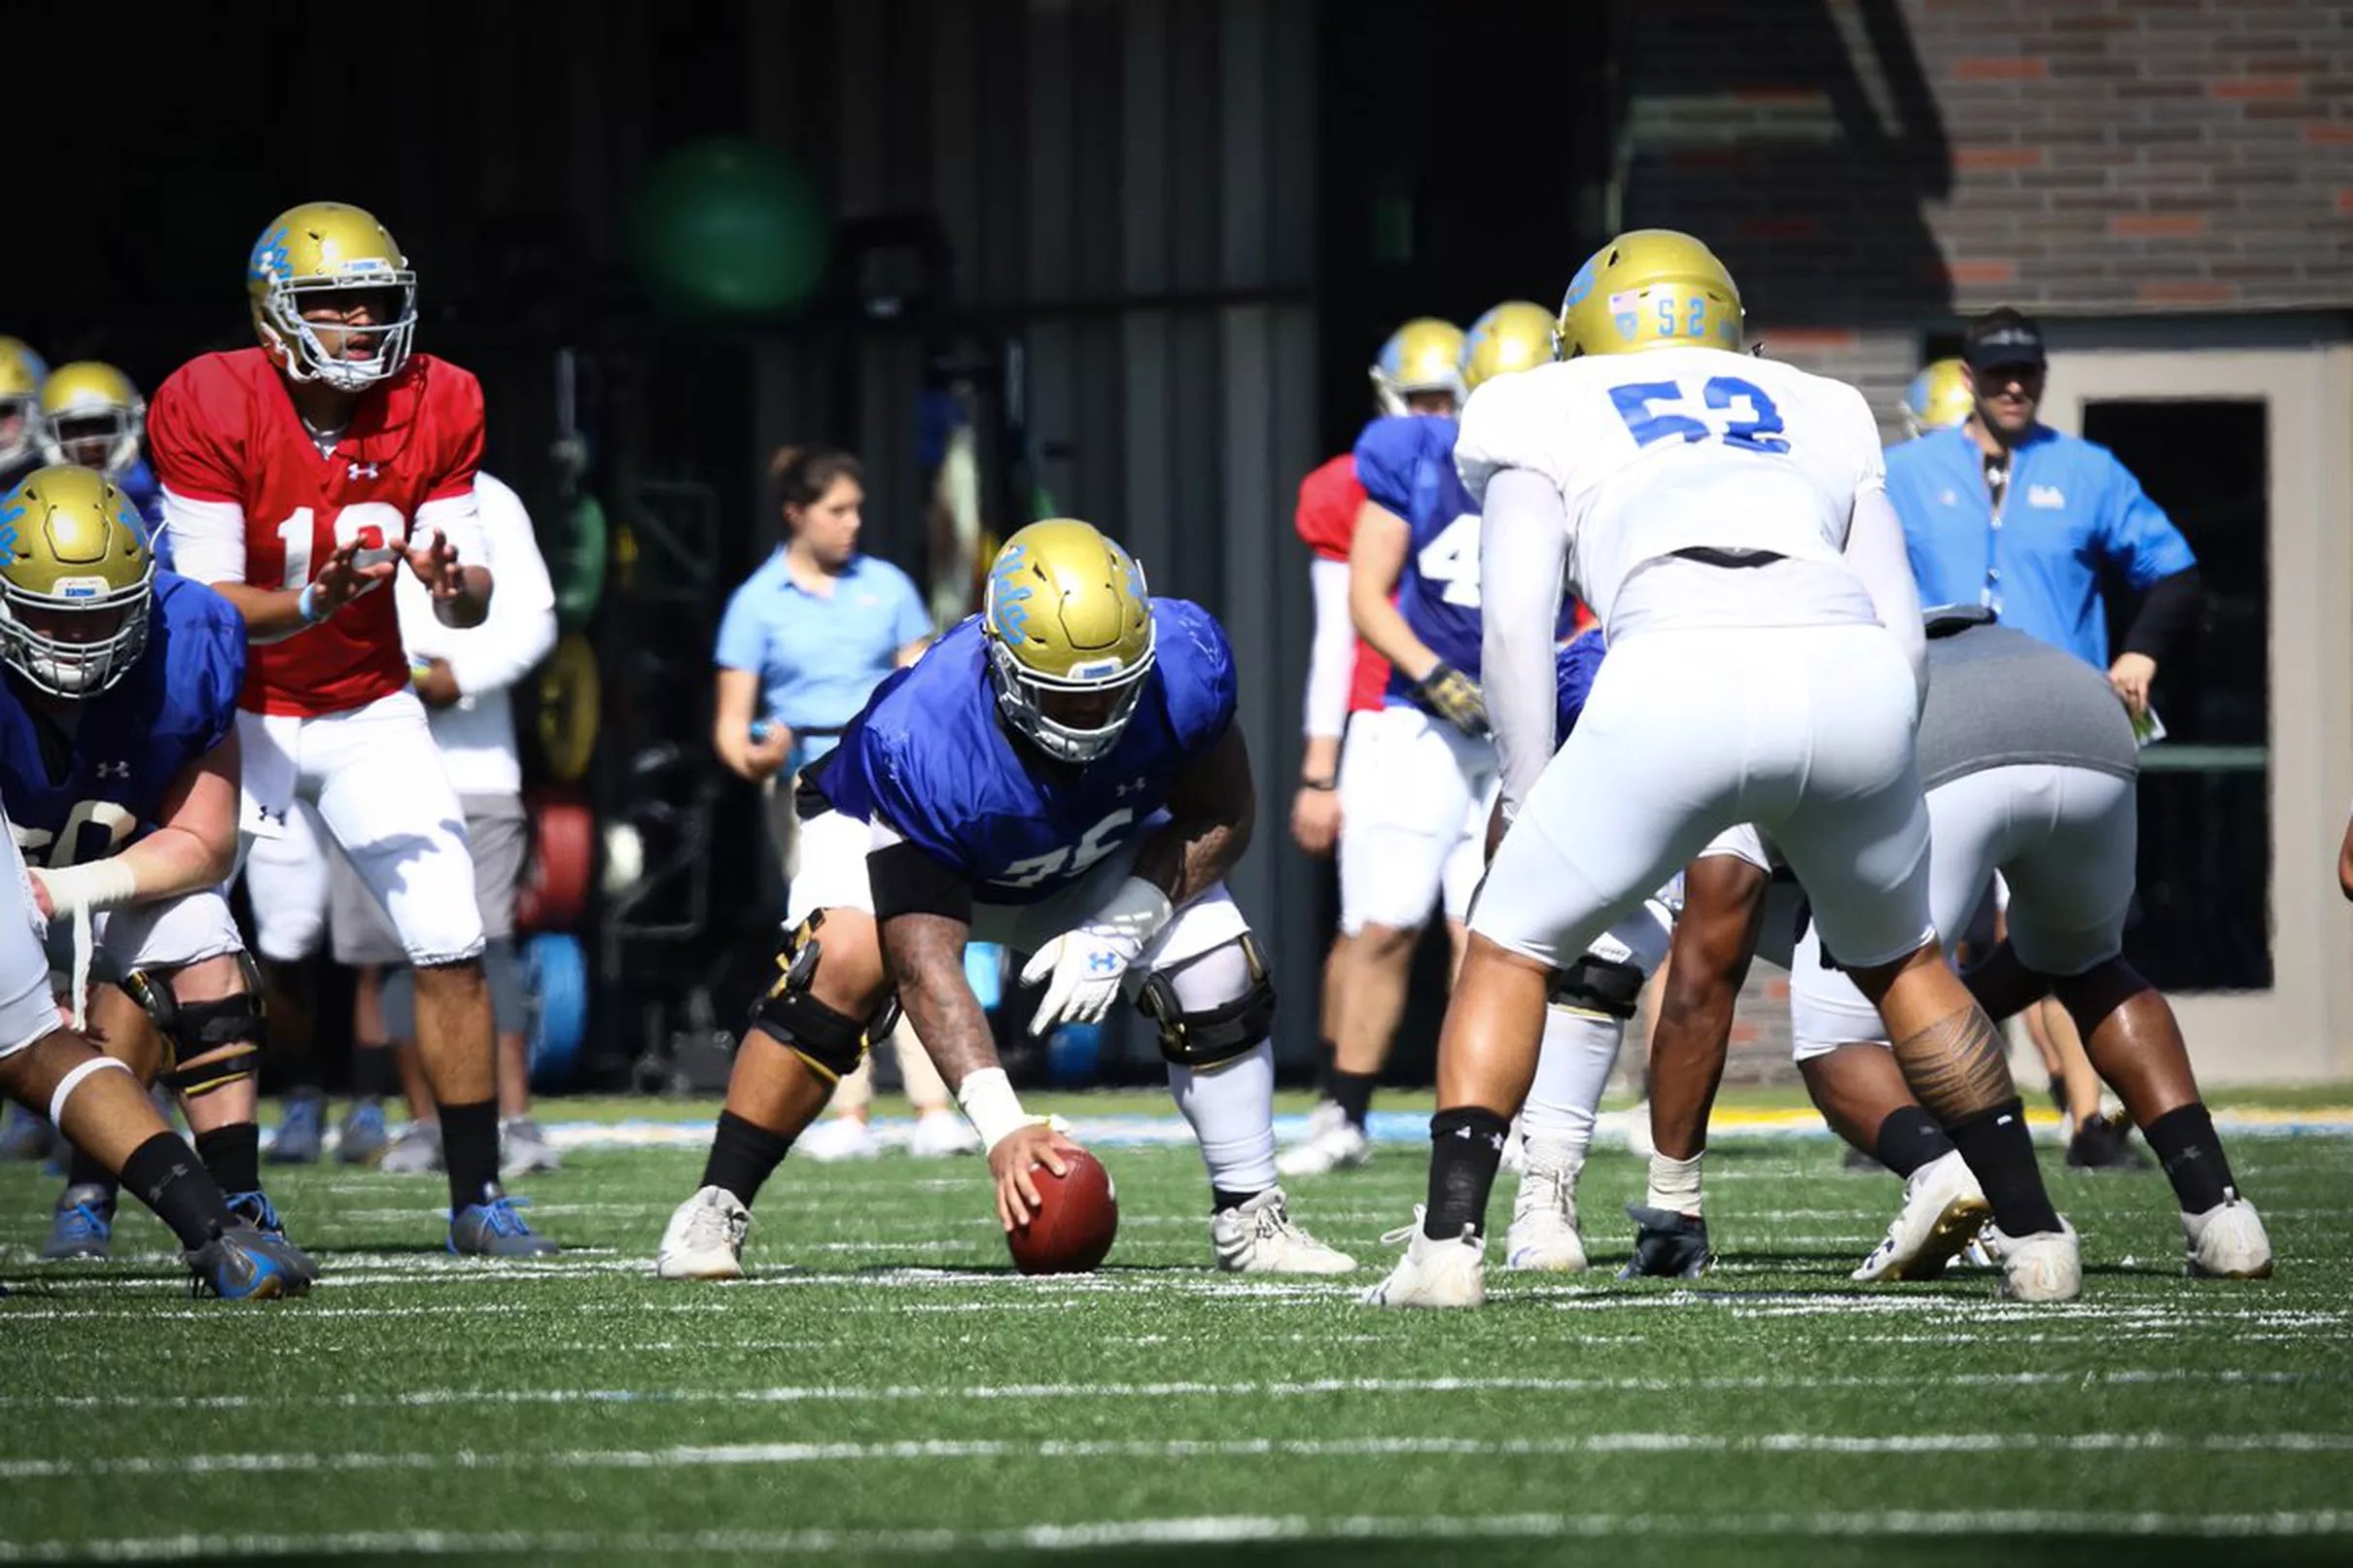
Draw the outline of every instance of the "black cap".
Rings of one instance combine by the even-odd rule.
[[[1968,329],[1963,338],[1962,359],[1974,371],[2024,366],[2042,367],[2047,362],[2042,336],[2036,323],[2021,313],[2007,306],[1986,314]]]

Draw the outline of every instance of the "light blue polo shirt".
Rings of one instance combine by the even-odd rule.
[[[719,667],[755,673],[761,683],[760,716],[785,723],[804,738],[795,745],[791,766],[802,767],[833,749],[835,736],[807,734],[812,730],[838,730],[858,714],[875,685],[893,671],[898,650],[932,632],[929,613],[914,583],[896,567],[868,556],[856,555],[826,596],[810,593],[791,580],[782,545],[732,594],[718,632],[715,661]]]
[[[2138,591],[2197,564],[2189,543],[2129,471],[2105,447],[2039,426],[2013,451],[2001,515],[1995,518],[1980,449],[1965,426],[1936,431],[1886,452],[1887,492],[1905,530],[1908,552],[1923,605],[1982,605],[1994,610],[1998,621],[2073,653],[2104,672],[2110,663],[2105,611],[2097,588],[2102,569],[2114,571]]]

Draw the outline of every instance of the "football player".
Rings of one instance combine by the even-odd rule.
[[[176,1230],[201,1278],[222,1296],[300,1294],[316,1270],[289,1244],[259,1183],[252,1072],[260,1023],[235,926],[219,889],[234,858],[238,759],[234,715],[244,658],[243,624],[216,594],[155,569],[143,523],[123,491],[89,469],[55,467],[35,471],[0,501],[0,784],[13,828],[0,898],[31,900],[0,915],[0,949],[14,996],[0,1079],[25,1103],[43,1104],[75,1144],[72,1174],[45,1258],[106,1256],[120,1177]],[[91,1073],[127,1063],[147,1041],[137,1009],[144,1003],[172,1062],[162,1078],[183,1095],[203,1168],[194,1171],[138,1086],[109,1077],[101,1093]],[[123,1054],[95,1057],[80,1036],[60,1031],[40,949],[22,934],[45,923],[79,1008],[90,973],[123,987],[101,992],[106,1036]],[[130,1070],[154,1077],[153,1060]]]
[[[1459,959],[1462,916],[1484,868],[1483,836],[1496,775],[1480,694],[1480,617],[1477,573],[1478,515],[1453,470],[1457,425],[1451,414],[1383,417],[1368,425],[1355,447],[1355,470],[1367,494],[1352,541],[1348,604],[1359,637],[1390,666],[1380,708],[1352,717],[1339,779],[1339,808],[1349,826],[1340,847],[1344,1006],[1336,1031],[1330,1094],[1340,1112],[1281,1160],[1283,1175],[1309,1175],[1359,1165],[1369,1158],[1368,1106],[1401,1015],[1414,950],[1433,907],[1442,908]],[[1510,301],[1484,315],[1464,339],[1458,384],[1468,388],[1548,357],[1552,316],[1539,305]]]
[[[243,831],[274,836],[298,797],[308,800],[393,923],[414,971],[420,1054],[439,1110],[450,1195],[449,1246],[463,1254],[530,1255],[553,1249],[524,1222],[500,1186],[492,1009],[480,955],[485,947],[463,815],[413,690],[388,580],[404,562],[430,591],[435,616],[451,628],[479,624],[492,592],[473,484],[484,436],[481,389],[469,371],[410,349],[417,318],[415,275],[385,226],[356,206],[315,201],[288,209],[265,227],[248,259],[248,296],[259,347],[204,355],[180,368],[156,393],[148,429],[180,571],[218,589],[245,617],[253,645],[239,721],[244,770]]]
[[[2122,958],[2122,935],[2135,874],[2137,748],[2125,710],[2095,669],[1968,606],[1930,612],[1930,682],[1917,742],[1931,827],[1931,901],[1939,931],[1961,929],[1998,872],[2012,887],[2008,940],[1970,975],[1971,988],[1998,1017],[2050,990],[2077,1023],[2097,1071],[2117,1090],[2173,1182],[2192,1277],[2268,1277],[2274,1255],[2255,1206],[2240,1197],[2170,1007]],[[1848,976],[1824,963],[1819,936],[1809,925],[1791,958],[1790,1018],[1794,1054],[1812,1098],[1836,1132],[1906,1178],[1905,1202],[1884,1239],[1853,1275],[1857,1280],[1935,1278],[1976,1235],[1987,1202],[1950,1136],[1921,1106],[1889,1055],[1881,1022]],[[1753,834],[1733,833],[1709,848],[1745,874],[1693,892],[1694,918],[1752,926],[1771,850]],[[1722,1067],[1726,1038],[1712,1019],[1690,1062],[1712,1078]],[[1728,1020],[1737,975],[1718,978],[1714,1007]],[[1704,1114],[1690,1129],[1660,1129],[1661,1142],[1704,1134]],[[1692,963],[1693,982],[1713,966]],[[1685,932],[1675,946],[1680,974]]]
[[[146,405],[135,385],[117,367],[97,361],[78,361],[56,367],[43,380],[39,403],[39,444],[44,464],[76,465],[101,471],[132,500],[148,526],[159,568],[170,570],[167,535],[158,533],[162,523],[160,488],[142,453]]]
[[[42,463],[39,448],[39,394],[48,373],[45,361],[18,337],[0,335],[0,489],[11,487]]]
[[[1292,836],[1305,852],[1319,858],[1333,854],[1342,827],[1338,776],[1344,731],[1356,714],[1379,711],[1389,673],[1387,665],[1356,633],[1349,607],[1350,558],[1356,526],[1366,499],[1352,449],[1327,460],[1301,482],[1294,528],[1313,552],[1311,582],[1315,617],[1304,707],[1302,765],[1291,815]],[[1368,372],[1379,417],[1417,415],[1453,417],[1461,399],[1460,356],[1464,333],[1437,318],[1418,318],[1403,325],[1384,343]],[[1329,1091],[1347,992],[1348,935],[1343,928],[1327,949],[1320,992],[1318,1101],[1309,1117],[1307,1144],[1314,1145],[1336,1133],[1347,1118]]]
[[[1212,1188],[1212,1246],[1217,1268],[1231,1272],[1334,1273],[1355,1266],[1293,1223],[1275,1176],[1270,1029],[1276,1002],[1264,957],[1223,883],[1252,835],[1254,800],[1230,648],[1218,623],[1196,604],[1148,596],[1142,572],[1125,550],[1084,522],[1055,518],[1019,530],[994,558],[980,615],[965,621],[879,686],[833,751],[804,776],[805,835],[853,835],[868,846],[863,862],[788,941],[779,981],[754,1011],[699,1189],[672,1216],[656,1265],[663,1278],[737,1277],[751,1201],[883,1025],[895,993],[986,1147],[1001,1225],[1023,1226],[1038,1202],[1033,1167],[1062,1172],[1063,1133],[1021,1110],[962,964],[968,937],[1033,955],[1021,978],[1046,987],[1029,1028],[1100,1020],[1124,993],[1158,1025],[1172,1094],[1197,1135]]]
[[[2025,1300],[2068,1300],[2081,1291],[2079,1249],[2046,1195],[1996,1030],[1942,958],[1929,916],[1927,820],[1912,748],[1925,646],[1900,527],[1885,499],[1876,421],[1853,388],[1742,354],[1740,298],[1728,270],[1700,241],[1670,230],[1640,230],[1612,239],[1571,280],[1558,323],[1560,363],[1491,382],[1467,405],[1457,462],[1483,518],[1480,562],[1487,705],[1496,733],[1506,831],[1471,917],[1472,936],[1442,1033],[1427,1203],[1393,1272],[1366,1300],[1391,1307],[1472,1307],[1484,1300],[1482,1225],[1509,1117],[1527,1096],[1556,975],[1719,832],[1748,820],[1773,833],[1809,894],[1825,942],[1883,1014],[1907,1078],[1953,1136],[1991,1202],[2007,1290]],[[1554,639],[1565,580],[1599,615],[1610,650],[1578,726],[1557,752]],[[1662,1165],[1660,1151],[1643,1207],[1679,1212],[1699,1172]]]
[[[1908,384],[1900,405],[1902,418],[1908,436],[1914,439],[1930,432],[1957,426],[1967,420],[1974,408],[1973,393],[1960,359],[1949,358],[1933,362],[1916,373]]]

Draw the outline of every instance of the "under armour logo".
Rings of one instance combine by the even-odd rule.
[[[1121,967],[1117,955],[1099,951],[1089,956],[1088,967],[1097,974],[1109,973]]]
[[[263,821],[284,826],[288,819],[289,808],[273,808],[257,804],[257,813]]]
[[[351,462],[347,464],[347,475],[350,480],[372,479],[378,476],[380,471],[379,465]]]
[[[1144,779],[1139,778],[1115,786],[1114,792],[1117,797],[1124,798],[1142,791],[1146,787]]]
[[[94,769],[96,777],[100,780],[128,780],[130,773],[130,764],[126,761],[99,762]]]

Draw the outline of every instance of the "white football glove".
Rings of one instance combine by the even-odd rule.
[[[1024,986],[1046,982],[1046,992],[1029,1025],[1030,1035],[1041,1036],[1061,1023],[1090,1023],[1102,1020],[1118,996],[1127,971],[1174,914],[1173,905],[1162,889],[1141,879],[1128,878],[1106,907],[1084,923],[1045,944],[1031,958],[1020,977]]]

